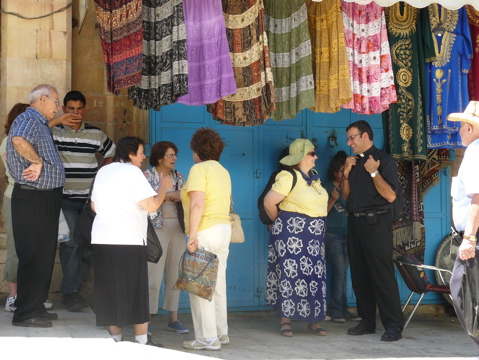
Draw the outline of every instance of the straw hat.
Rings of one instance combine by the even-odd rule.
[[[459,121],[468,123],[474,125],[479,125],[479,101],[470,101],[463,113],[451,113],[447,118],[448,121]]]
[[[281,159],[280,163],[284,165],[291,166],[295,165],[305,158],[310,151],[314,150],[314,146],[309,139],[297,139],[291,143],[289,147],[289,154]]]

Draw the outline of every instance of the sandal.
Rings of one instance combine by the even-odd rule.
[[[308,328],[309,332],[315,335],[320,336],[326,336],[327,333],[325,329],[321,328],[319,324],[315,323],[311,324],[308,324]]]
[[[280,331],[281,335],[285,336],[286,337],[293,337],[292,329],[291,327],[291,323],[289,322],[285,322],[280,325]],[[289,326],[289,328],[284,328],[285,326]]]

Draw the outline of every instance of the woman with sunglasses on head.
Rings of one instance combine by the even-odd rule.
[[[168,330],[183,334],[189,333],[189,329],[185,328],[178,319],[178,311],[180,290],[172,290],[178,277],[178,265],[185,248],[185,235],[180,225],[175,202],[180,202],[180,191],[183,187],[185,182],[183,175],[174,169],[178,154],[178,149],[174,143],[167,141],[161,141],[152,146],[149,162],[151,166],[144,174],[155,191],[161,186],[159,173],[164,178],[171,178],[172,186],[167,190],[162,204],[155,213],[150,213],[150,219],[163,249],[163,254],[158,263],[148,263],[149,291],[149,298],[150,314],[156,314],[158,310],[160,289],[164,272],[165,276],[165,295],[162,308],[169,312]]]
[[[290,171],[283,171],[278,174],[272,188],[265,197],[264,204],[267,214],[274,222],[271,231],[268,254],[268,270],[266,299],[269,305],[280,311],[281,320],[280,331],[283,336],[292,337],[291,319],[308,322],[308,330],[315,335],[325,336],[326,332],[318,323],[326,318],[326,272],[324,239],[326,224],[328,194],[322,186],[318,175],[313,169],[317,158],[313,144],[307,139],[296,139],[289,147],[289,155],[281,159],[280,163],[293,168],[297,181],[293,188],[294,176]]]

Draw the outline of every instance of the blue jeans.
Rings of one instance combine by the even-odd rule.
[[[60,243],[60,258],[63,274],[63,278],[60,290],[61,293],[66,294],[76,290],[80,290],[82,282],[87,280],[92,261],[92,251],[78,245],[72,240],[72,236],[75,226],[75,224],[81,213],[84,207],[85,203],[84,201],[76,201],[63,198],[62,201],[62,209],[68,226],[70,231],[70,241]]]
[[[326,259],[332,269],[332,273],[330,287],[330,303],[328,306],[329,313],[332,318],[347,316],[349,313],[347,309],[346,289],[347,271],[349,264],[346,235],[339,235],[327,232],[326,231],[325,239]]]

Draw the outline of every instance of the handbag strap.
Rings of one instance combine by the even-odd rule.
[[[178,174],[177,170],[173,170],[175,175],[175,179],[174,177],[175,183],[175,191],[178,191],[179,190],[178,181]]]
[[[214,256],[209,256],[209,259],[207,263],[203,269],[194,277],[189,280],[195,280],[201,276],[203,275],[203,274],[209,266],[212,261],[213,257]],[[183,254],[180,260],[179,265],[179,273],[182,272],[183,272],[184,266],[184,260],[186,253],[190,253],[191,254],[187,249]],[[215,256],[217,255],[212,254]]]

